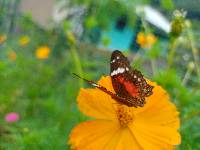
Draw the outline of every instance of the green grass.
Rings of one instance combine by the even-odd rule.
[[[0,119],[2,131],[0,129],[0,148],[8,150],[15,149],[59,149],[64,149],[69,148],[67,142],[70,131],[75,125],[87,118],[81,114],[78,109],[76,103],[76,99],[79,89],[79,79],[70,74],[77,71],[69,49],[64,49],[61,56],[57,56],[55,49],[51,48],[52,50],[48,59],[44,60],[40,60],[35,57],[35,50],[32,48],[36,46],[30,44],[24,47],[20,47],[17,43],[14,43],[16,48],[15,51],[17,55],[17,59],[15,61],[9,60],[5,51],[12,42],[7,39],[6,43],[3,44],[1,48],[0,75],[0,99],[1,103],[0,108],[0,113],[2,117]],[[85,56],[81,60],[82,66],[86,73],[84,74],[89,78],[99,78],[101,70],[106,73],[109,70],[102,70],[109,67],[102,67],[105,65],[106,61],[99,63],[101,67],[98,68],[98,60],[103,60],[108,59],[100,55],[92,54],[90,52],[80,51],[79,55]],[[12,111],[20,113],[20,120],[15,123],[6,123],[3,116]],[[91,54],[90,59],[93,60],[98,59],[93,62],[88,59],[89,53]],[[9,132],[4,134],[3,131]],[[99,71],[98,75],[95,71]]]

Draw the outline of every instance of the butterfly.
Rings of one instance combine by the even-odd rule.
[[[113,99],[117,101],[118,103],[123,104],[129,107],[143,107],[146,102],[145,103],[145,98],[153,94],[153,86],[149,85],[146,81],[144,77],[141,73],[141,72],[135,69],[131,68],[130,63],[126,57],[118,50],[116,50],[112,52],[110,63],[110,75],[115,93],[112,92],[106,89],[105,87],[94,82],[81,77],[79,75],[75,74],[73,74],[80,78],[81,78],[87,82],[91,85],[110,95]]]

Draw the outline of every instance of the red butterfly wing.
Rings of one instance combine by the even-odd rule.
[[[143,76],[139,71],[134,69],[134,71],[130,66],[130,64],[128,60],[120,51],[117,50],[112,53],[110,65],[111,67],[111,71],[110,73],[112,81],[113,87],[115,91],[119,97],[123,97],[123,98],[128,100],[126,101],[120,102],[128,106],[132,107],[132,106],[136,107],[139,106],[143,106],[145,103],[145,97],[149,96],[153,93],[152,92],[153,87],[147,83]]]
[[[122,97],[118,96],[120,95],[115,94],[108,90],[104,87],[98,84],[93,81],[89,80],[86,79],[81,77],[78,75],[74,73],[73,72],[74,75],[84,80],[88,83],[94,87],[95,87],[108,94],[114,99],[118,102],[126,105],[131,107],[132,106],[134,102],[130,101],[129,100],[129,99]],[[135,102],[134,106],[138,105],[136,103]]]

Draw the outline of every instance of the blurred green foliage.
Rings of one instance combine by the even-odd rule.
[[[69,149],[67,142],[68,136],[74,125],[87,119],[78,110],[76,103],[76,99],[80,86],[80,81],[72,76],[71,72],[76,72],[80,73],[85,77],[96,81],[103,75],[109,74],[109,68],[110,52],[100,50],[93,45],[81,43],[77,37],[71,32],[70,23],[65,20],[59,27],[48,29],[43,28],[33,21],[30,15],[20,15],[14,22],[18,30],[14,32],[8,32],[5,28],[5,7],[0,7],[0,18],[1,30],[0,28],[1,35],[6,35],[7,39],[0,44],[0,142],[0,149],[65,149]],[[158,37],[157,43],[150,48],[144,49],[140,48],[137,54],[126,53],[132,60],[132,66],[142,71],[144,75],[161,85],[169,92],[173,102],[176,104],[178,110],[180,111],[182,144],[177,148],[183,150],[200,149],[200,110],[200,76],[198,72],[199,64],[198,60],[193,57],[199,57],[197,44],[199,41],[194,34],[191,26],[184,26],[180,33],[175,37],[164,40]],[[137,4],[149,4],[148,0],[140,1],[130,1],[129,5],[124,1],[106,0],[102,1],[82,0],[75,0],[72,5],[85,5],[89,7],[87,14],[84,19],[84,26],[89,31],[96,27],[107,28],[111,18],[115,19],[121,15],[128,14],[128,20],[130,25],[134,25],[136,16],[132,11]],[[40,45],[46,45],[52,50],[47,60],[40,60],[35,56],[36,50]],[[5,122],[4,117],[7,113],[13,111],[19,113],[21,118],[18,122],[10,124]],[[176,7],[171,0],[161,0],[162,7],[167,10],[171,10]],[[19,45],[19,39],[24,35],[28,36],[31,41],[26,45]],[[10,50],[16,53],[16,60],[9,59]],[[104,45],[109,44],[109,39],[104,38]],[[182,59],[186,54],[190,56],[187,60]],[[191,69],[188,64],[192,62],[195,66]],[[181,21],[185,23],[185,18]],[[148,32],[154,30],[148,29]],[[14,18],[6,18],[11,20]]]

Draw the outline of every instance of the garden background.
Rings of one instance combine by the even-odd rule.
[[[108,75],[110,67],[110,57],[111,53],[114,49],[118,49],[124,52],[131,62],[131,65],[141,71],[145,76],[161,85],[168,91],[180,114],[181,122],[180,132],[182,137],[182,143],[176,148],[182,150],[196,150],[200,149],[200,52],[200,17],[199,0],[115,0],[103,0],[99,1],[87,0],[45,0],[41,1],[37,0],[0,0],[0,149],[69,149],[67,142],[71,129],[77,124],[87,119],[77,108],[76,99],[80,87],[89,87],[83,81],[78,79],[72,75],[73,72],[88,79],[96,81],[103,75]],[[9,120],[7,117],[12,111],[16,120]]]

